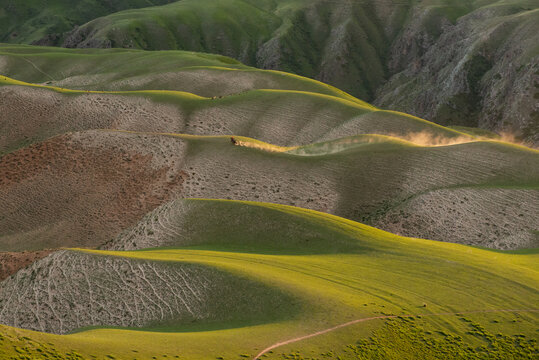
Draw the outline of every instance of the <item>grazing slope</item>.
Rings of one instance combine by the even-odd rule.
[[[224,56],[182,51],[157,51],[153,52],[121,49],[98,50],[94,49],[81,50],[17,45],[0,44],[0,73],[17,80],[74,89],[89,90],[179,90],[207,97],[231,95],[254,89],[276,89],[314,92],[339,97],[365,105],[366,103],[355,98],[336,88],[315,80],[279,71],[263,70],[246,66],[235,60]]]
[[[378,219],[392,214],[412,197],[439,190],[482,192],[482,187],[501,188],[511,196],[518,196],[530,210],[534,210],[539,174],[539,158],[537,151],[498,142],[482,141],[437,147],[423,146],[379,136],[359,136],[356,142],[349,140],[297,148],[286,153],[278,147],[239,137],[242,146],[233,146],[228,137],[208,137],[95,130],[59,136],[46,141],[8,154],[0,158],[0,197],[5,205],[1,210],[0,231],[1,251],[32,250],[64,245],[75,246],[96,246],[115,236],[125,228],[133,225],[146,213],[173,198],[223,198],[272,202],[304,207],[377,224],[383,228],[393,228],[393,222]],[[400,233],[417,236],[436,235],[433,239],[500,248],[536,247],[538,222],[534,213],[515,209],[501,213],[497,203],[485,200],[480,204],[490,216],[474,215],[476,219],[488,222],[491,236],[486,237],[475,231],[475,222],[460,222],[461,231],[469,233],[469,237],[454,238],[453,223],[447,222],[433,233],[430,212],[416,213],[414,226],[403,226]],[[518,236],[507,238],[504,223],[511,221],[521,225]],[[463,206],[461,216],[472,216],[473,205],[467,213]],[[318,147],[317,154],[304,155],[314,148]]]
[[[254,90],[222,98],[205,98],[184,92],[168,91],[86,92],[34,85],[13,80],[9,78],[0,79],[0,109],[6,114],[0,126],[4,135],[0,137],[0,151],[8,152],[25,145],[69,131],[110,128],[137,131],[180,133],[199,135],[236,135],[252,137],[283,146],[306,145],[315,141],[332,140],[351,134],[382,134],[408,138],[422,132],[425,138],[420,141],[443,144],[470,141],[476,137],[454,130],[402,113],[381,110],[360,101],[349,101],[338,97],[303,91],[281,90]]]
[[[292,356],[299,351],[302,355],[320,357],[332,351],[333,356],[349,357],[350,345],[368,337],[385,345],[384,350],[394,357],[421,356],[421,342],[429,342],[428,352],[433,358],[450,349],[480,356],[490,355],[523,357],[534,355],[538,345],[533,341],[538,313],[530,312],[539,301],[537,286],[537,253],[508,254],[451,244],[400,237],[348,220],[312,211],[272,204],[193,200],[188,200],[193,207],[199,206],[205,218],[191,225],[186,238],[177,237],[175,245],[187,248],[120,252],[98,251],[62,251],[46,258],[0,284],[0,299],[16,303],[18,294],[47,288],[46,284],[56,284],[54,294],[58,299],[55,316],[41,318],[41,327],[50,331],[59,318],[66,318],[65,326],[77,327],[69,307],[94,309],[79,313],[79,325],[88,324],[82,320],[103,309],[102,324],[146,324],[137,317],[136,304],[147,304],[151,310],[147,314],[158,318],[157,328],[144,328],[138,331],[105,328],[91,329],[60,337],[3,327],[3,343],[18,344],[19,354],[32,354],[40,350],[79,354],[83,359],[91,356],[126,358],[137,357],[214,359],[220,356],[226,358],[251,358],[270,345],[317,332],[356,319],[394,315],[428,315],[411,319],[378,320],[347,326],[314,338],[275,348],[267,357],[271,359]],[[170,314],[165,305],[161,316],[160,305],[184,299],[195,306],[194,294],[198,291],[206,296],[231,294],[200,303],[211,311],[221,306],[237,311],[243,309],[236,293],[250,300],[242,315],[216,320],[201,319],[186,325],[179,314]],[[33,319],[36,307],[47,305],[48,298],[37,291],[36,299],[20,305],[15,312],[1,314],[11,319]],[[279,224],[275,237],[253,238],[253,234],[265,234],[273,221]],[[230,228],[221,226],[219,213],[226,218],[237,216],[238,221]],[[65,260],[81,271],[75,273],[58,271]],[[215,282],[207,289],[200,285],[203,276],[208,279],[239,279]],[[163,287],[163,276],[185,278]],[[0,354],[15,354],[13,347],[0,347]],[[95,288],[96,278],[107,282],[107,288]],[[300,230],[313,228],[325,236],[320,237]],[[369,348],[356,347],[354,351],[367,357]],[[259,312],[269,304],[273,304],[273,313]],[[119,310],[112,311],[120,305],[112,300],[119,296],[123,299]],[[157,294],[150,303],[144,294]],[[512,309],[524,310],[519,312],[491,312]],[[131,285],[115,290],[124,281]],[[249,228],[240,227],[241,221],[249,224]],[[396,338],[401,346],[392,347]],[[186,307],[177,305],[178,312]]]
[[[534,216],[539,213],[539,192],[537,186],[529,188],[479,187],[469,187],[442,189],[426,192],[410,198],[381,216],[370,222],[376,226],[395,233],[432,239],[440,239],[450,233],[453,242],[466,243],[468,238],[478,239],[477,245],[487,245],[488,239],[499,238],[496,247],[502,249],[509,249],[519,243],[529,247],[538,247],[538,235],[535,229],[537,225],[527,226]]]
[[[5,205],[2,218],[2,250],[11,251],[32,250],[65,246],[97,246],[105,238],[123,229],[157,206],[178,194],[187,175],[181,169],[180,157],[156,156],[166,149],[167,154],[181,154],[185,151],[183,142],[162,141],[156,137],[153,145],[132,143],[125,137],[122,145],[109,136],[103,140],[98,132],[95,137],[81,135],[62,135],[45,142],[28,147],[0,158],[2,188],[0,197]],[[24,198],[33,200],[20,207]]]

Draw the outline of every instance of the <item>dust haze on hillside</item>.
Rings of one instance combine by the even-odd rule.
[[[532,144],[521,141],[515,134],[508,132],[500,132],[497,137],[473,136],[464,135],[450,138],[442,135],[435,135],[427,130],[419,132],[411,132],[405,135],[393,133],[387,135],[392,137],[399,138],[420,146],[436,147],[439,146],[447,146],[473,142],[482,141],[493,141],[512,144],[526,147],[536,149]]]
[[[389,136],[402,139],[417,145],[424,146],[434,147],[439,146],[446,146],[459,144],[473,142],[478,140],[472,137],[464,135],[450,138],[445,136],[440,135],[436,135],[430,132],[425,130],[426,131],[415,132],[411,132],[405,135],[401,134],[397,134],[393,133],[387,135]]]
[[[522,140],[517,136],[513,133],[508,131],[501,131],[503,132],[499,132],[499,137],[500,135],[499,141],[505,142],[530,148],[537,150],[539,150],[539,145],[536,145],[530,142],[524,141]]]

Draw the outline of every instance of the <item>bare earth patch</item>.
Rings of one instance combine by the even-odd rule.
[[[113,236],[135,222],[152,209],[169,200],[172,195],[180,191],[185,175],[174,163],[153,153],[148,143],[147,151],[137,150],[127,136],[114,136],[115,144],[100,145],[99,141],[106,141],[107,135],[97,136],[97,142],[84,136],[63,135],[0,157],[0,201],[3,205],[0,211],[0,249],[6,251],[34,250],[53,247],[72,246],[92,247]],[[181,142],[174,142],[172,151],[181,152]],[[160,145],[158,141],[153,150],[157,151]]]
[[[53,250],[43,250],[41,251],[35,251],[13,252],[0,252],[0,281],[1,281],[14,274],[21,269],[26,267],[34,262],[43,258],[49,255]]]

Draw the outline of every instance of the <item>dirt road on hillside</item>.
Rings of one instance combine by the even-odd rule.
[[[390,319],[402,317],[415,317],[419,316],[423,317],[432,316],[444,316],[453,315],[470,314],[479,313],[502,312],[539,312],[539,309],[524,309],[520,310],[506,309],[496,309],[492,310],[483,310],[448,313],[427,314],[409,315],[396,315],[380,316],[358,319],[348,322],[310,334],[276,343],[266,348],[254,357],[253,360],[260,360],[261,356],[270,351],[276,348],[286,345],[304,340],[321,335],[352,325],[362,322],[379,319]]]

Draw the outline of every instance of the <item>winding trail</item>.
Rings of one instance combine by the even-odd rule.
[[[380,316],[357,319],[328,328],[314,333],[291,339],[276,343],[264,349],[252,359],[254,360],[260,360],[260,357],[266,353],[276,348],[293,343],[328,333],[338,329],[359,323],[379,319],[390,319],[402,317],[418,317],[439,316],[458,315],[480,313],[503,312],[539,312],[539,309],[495,309],[491,310],[482,310],[458,312],[450,313],[451,312],[443,313],[426,314],[408,315],[394,315]]]

